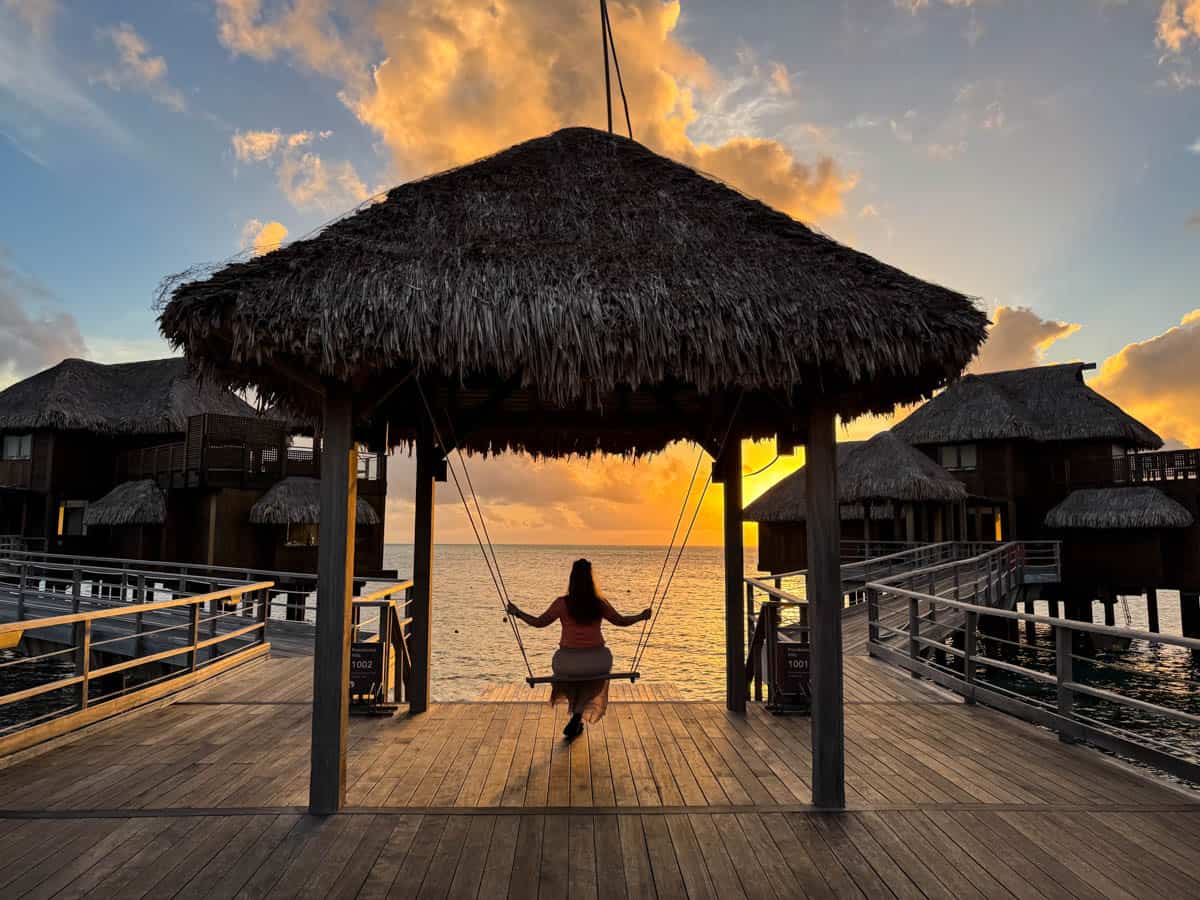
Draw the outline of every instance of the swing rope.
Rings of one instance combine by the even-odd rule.
[[[708,489],[712,483],[712,472],[710,471],[700,492],[686,531],[681,542],[672,567],[648,626],[643,628],[643,634],[639,639],[631,669],[636,672],[643,660],[660,613],[664,605],[687,544],[696,522]],[[717,460],[722,456],[736,420],[745,392],[740,390],[728,423],[718,447]],[[681,508],[680,519],[685,511],[691,494],[692,483],[690,483]],[[697,462],[697,470],[703,454],[702,447]],[[668,558],[673,547],[669,547],[667,552]],[[734,473],[734,477],[740,477],[740,473]],[[693,471],[693,481],[697,472]]]
[[[529,658],[513,616],[508,613],[509,598],[490,537],[487,532],[486,524],[460,447],[456,447],[460,462],[483,527],[483,537],[476,525],[475,517],[454,467],[448,457],[445,458],[447,469],[452,478],[494,585],[504,613],[505,620],[510,626],[529,677],[534,677]],[[416,382],[418,392],[430,422],[438,446],[444,453],[447,446],[442,437],[419,377]],[[485,549],[484,536],[487,542]]]

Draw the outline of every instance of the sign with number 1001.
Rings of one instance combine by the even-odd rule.
[[[786,702],[807,704],[810,699],[810,658],[808,645],[793,643],[781,642],[778,646],[777,669],[779,681],[779,690]]]

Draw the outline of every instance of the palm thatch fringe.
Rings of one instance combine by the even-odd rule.
[[[291,476],[280,481],[270,488],[251,508],[249,515],[250,522],[256,524],[284,525],[289,524],[319,524],[320,502],[320,480],[311,477]],[[358,497],[356,505],[356,525],[377,525],[382,520],[374,509],[364,498]]]
[[[978,375],[966,375],[895,426],[894,432],[911,444],[942,444],[986,440],[1025,439],[1037,441],[1107,440],[1139,448],[1156,449],[1164,443],[1158,435],[1085,384],[1082,372],[1088,367],[1081,362]]]
[[[883,432],[866,441],[838,444],[838,496],[842,505],[857,505],[857,511],[843,507],[842,519],[862,519],[862,502],[872,501],[872,519],[891,518],[875,510],[882,501],[907,502],[956,502],[966,498],[965,486],[922,452],[908,445],[891,432]],[[800,522],[806,519],[806,469],[801,468],[777,484],[744,509],[743,518],[748,521],[767,522]]]
[[[165,523],[167,510],[165,494],[155,481],[147,479],[121,483],[97,501],[88,504],[84,511],[84,525],[89,526],[157,525]]]
[[[159,434],[185,432],[189,416],[206,413],[242,416],[256,416],[254,408],[216,383],[199,381],[184,358],[165,359],[107,365],[79,359],[67,359],[0,392],[0,431],[45,429],[54,430],[81,430],[101,434]]]
[[[1044,520],[1047,527],[1070,529],[1117,529],[1184,528],[1194,524],[1194,517],[1185,507],[1155,487],[1142,486],[1138,487],[1119,487],[1075,490],[1048,512]]]
[[[986,316],[970,299],[859,253],[714,180],[625,138],[586,128],[570,128],[510,148],[476,163],[401,186],[312,238],[216,271],[195,270],[165,281],[160,296],[162,334],[194,362],[231,386],[254,386],[266,402],[317,410],[319,397],[291,380],[298,371],[358,385],[415,371],[427,383],[465,384],[485,377],[498,385],[515,377],[543,413],[570,412],[577,438],[581,411],[597,412],[614,393],[678,386],[709,396],[740,391],[770,393],[770,404],[743,404],[743,419],[758,415],[758,432],[779,423],[779,407],[819,395],[834,402],[843,416],[891,410],[897,402],[915,402],[958,375],[986,337]],[[390,420],[392,440],[403,440],[420,404],[397,403]],[[525,442],[536,453],[537,434]]]

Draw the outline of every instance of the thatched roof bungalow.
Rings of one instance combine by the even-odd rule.
[[[1055,529],[1138,529],[1185,528],[1195,524],[1195,519],[1184,506],[1155,487],[1149,486],[1131,487],[1118,487],[1075,490],[1046,514],[1045,525]]]
[[[927,540],[944,539],[951,534],[957,520],[955,509],[968,497],[963,484],[922,453],[889,432],[882,432],[865,441],[838,444],[838,494],[842,543]],[[804,467],[778,482],[743,510],[743,520],[758,522],[759,567],[774,572],[802,570],[807,564],[807,472]]]
[[[883,432],[865,441],[839,443],[838,448],[838,494],[844,519],[861,519],[864,505],[871,504],[872,518],[890,518],[884,511],[904,503],[955,503],[966,499],[966,490],[960,482],[930,459],[889,432]],[[745,508],[743,519],[760,523],[786,522],[796,523],[805,521],[807,488],[804,467],[783,479]]]
[[[316,478],[297,476],[283,479],[267,491],[250,509],[249,521],[254,524],[277,525],[320,524],[320,482]],[[362,497],[358,497],[356,504],[356,524],[371,526],[380,524],[381,520],[374,508]]]
[[[727,705],[744,710],[739,438],[780,436],[786,443],[808,442],[811,470],[833,478],[835,415],[846,418],[918,400],[955,379],[986,337],[986,317],[969,298],[881,263],[632,140],[586,128],[570,128],[517,145],[478,162],[398,187],[313,237],[196,279],[190,272],[170,285],[160,319],[163,335],[221,384],[255,387],[267,402],[322,416],[326,443],[321,548],[326,603],[337,604],[350,590],[339,562],[350,546],[353,510],[346,472],[352,432],[415,445],[417,462],[410,711],[424,711],[429,697],[429,616],[434,476],[451,447],[488,452],[513,449],[554,456],[605,451],[639,456],[680,440],[696,440],[716,457],[726,505]],[[814,699],[814,802],[842,806],[841,743],[837,661],[826,647],[841,646],[836,547],[825,540],[813,570],[828,574],[814,583],[814,665],[826,690]],[[343,625],[333,616],[317,634],[310,810],[338,810],[344,798]],[[837,520],[836,499],[817,493],[813,521]]]
[[[235,394],[210,381],[197,380],[182,357],[127,363],[103,364],[80,359],[67,359],[0,392],[0,432],[49,430],[54,431],[83,431],[101,435],[162,435],[185,432],[189,417],[206,413],[235,416],[254,416],[256,410]]]
[[[1083,373],[1093,366],[1080,362],[976,375],[966,375],[894,427],[896,434],[912,445],[937,445],[984,441],[1025,440],[1037,442],[1098,441],[1141,449],[1157,449],[1164,443],[1156,433],[1084,383]]]
[[[167,520],[167,506],[165,493],[154,480],[146,480],[122,482],[98,500],[88,504],[84,514],[84,524],[88,526],[161,525]]]

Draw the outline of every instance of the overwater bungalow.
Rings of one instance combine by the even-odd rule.
[[[888,543],[962,539],[962,512],[967,496],[964,484],[924,454],[887,431],[864,441],[838,443],[838,487],[842,542],[878,543],[880,555]],[[807,568],[807,473],[803,467],[775,485],[745,508],[743,519],[759,523],[758,540],[759,567],[772,572],[794,571]]]
[[[0,532],[27,546],[51,552],[262,568],[287,560],[292,571],[316,571],[315,518],[303,529],[271,529],[258,526],[249,513],[272,490],[277,498],[296,497],[293,486],[299,478],[314,481],[319,469],[320,448],[292,445],[290,424],[260,415],[236,393],[197,378],[182,357],[108,365],[71,358],[0,391]],[[360,533],[355,572],[373,573],[381,570],[386,471],[382,454],[365,451],[359,456],[360,497],[370,511]]]

